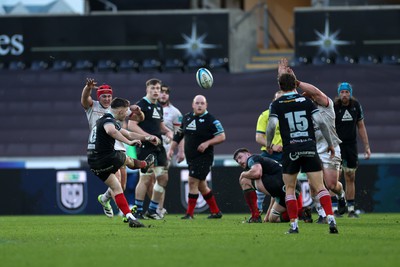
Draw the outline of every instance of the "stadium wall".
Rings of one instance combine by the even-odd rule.
[[[0,215],[30,215],[53,214],[98,214],[102,212],[101,208],[97,202],[97,195],[105,191],[106,187],[100,180],[90,172],[84,158],[46,159],[37,159],[0,161],[0,182],[3,189],[3,198],[8,204],[0,206]],[[361,160],[356,182],[356,208],[362,212],[400,212],[400,201],[398,190],[400,183],[400,155],[378,155],[367,161]],[[207,180],[215,195],[221,210],[225,213],[248,213],[248,209],[245,203],[238,181],[241,170],[229,156],[218,156]],[[185,164],[170,168],[170,178],[167,190],[165,206],[169,213],[184,213],[187,203],[187,169]],[[131,172],[128,179],[127,189],[125,193],[130,203],[133,203],[135,186],[138,176],[137,172]],[[308,183],[302,179],[305,206],[312,204]],[[208,208],[200,196],[196,212],[203,212]],[[56,166],[52,163],[58,162]]]

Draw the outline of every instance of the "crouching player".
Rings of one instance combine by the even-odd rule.
[[[287,212],[285,200],[285,188],[282,176],[282,165],[276,161],[259,155],[252,155],[247,148],[239,148],[234,153],[233,158],[244,170],[241,174],[239,180],[240,185],[244,193],[244,197],[248,206],[252,214],[251,218],[246,222],[251,223],[260,223],[261,219],[257,204],[257,197],[255,189],[272,196],[271,201],[267,212],[264,218],[264,222],[289,222],[290,220]],[[298,216],[306,222],[312,222],[311,211],[308,207],[303,209],[303,207],[300,184],[298,183],[296,187],[296,195],[298,203]],[[252,185],[254,184],[256,188]]]

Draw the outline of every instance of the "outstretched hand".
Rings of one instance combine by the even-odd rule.
[[[282,58],[278,63],[278,77],[279,77],[283,74],[289,74],[293,75],[296,79],[297,80],[296,76],[294,72],[289,66],[288,60],[286,58]]]
[[[278,65],[278,78],[283,74],[287,73],[286,69],[288,64],[287,59],[285,58],[283,58],[279,60]]]
[[[92,78],[86,78],[86,86],[90,88],[91,89],[96,88],[97,82]]]

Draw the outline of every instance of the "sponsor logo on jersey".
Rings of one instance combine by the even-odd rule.
[[[197,129],[196,125],[196,121],[194,120],[188,125],[187,125],[186,129],[189,130],[196,130]]]
[[[160,119],[161,117],[158,111],[156,110],[158,109],[154,109],[153,111],[152,118],[156,119]]]
[[[342,117],[342,121],[353,121],[353,117],[351,115],[348,111],[349,110],[345,110],[345,112]]]

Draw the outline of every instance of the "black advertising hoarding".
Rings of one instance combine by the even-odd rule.
[[[87,168],[58,170],[52,169],[27,169],[18,167],[6,168],[4,164],[0,168],[0,181],[4,188],[10,189],[5,191],[4,199],[12,200],[7,205],[0,205],[0,215],[23,214],[102,214],[102,210],[97,200],[97,195],[107,189],[104,183]],[[399,159],[384,158],[380,159],[361,160],[357,171],[356,190],[356,209],[366,212],[400,212],[400,198],[398,192],[400,181],[398,174],[400,170]],[[223,213],[242,213],[249,214],[249,210],[244,199],[243,194],[238,181],[242,168],[238,167],[215,166],[211,170],[207,181],[214,194],[218,204]],[[186,209],[187,193],[187,167],[171,167],[169,171],[169,180],[166,192],[165,207],[170,214],[184,214]],[[138,177],[130,177],[131,173],[128,177],[127,189],[125,194],[130,204],[133,205],[134,193]],[[303,200],[306,205],[310,204],[309,188],[306,181],[302,181],[303,189]],[[208,213],[207,205],[199,197],[196,213],[204,212]],[[147,198],[145,206],[149,205]]]
[[[400,55],[400,6],[394,7],[374,7],[333,8],[329,8],[321,10],[307,8],[299,8],[295,10],[295,51],[296,57],[308,57],[321,56],[333,58],[339,55],[357,57],[361,56],[374,55],[379,57],[383,56]]]
[[[215,12],[210,14],[165,14],[131,14],[76,16],[62,16],[8,17],[4,16],[0,18],[0,58],[1,62],[43,60],[71,60],[86,59],[90,60],[109,59],[117,60],[122,59],[134,59],[141,60],[147,58],[163,59],[168,58],[195,58],[228,57],[228,12],[215,13]]]

